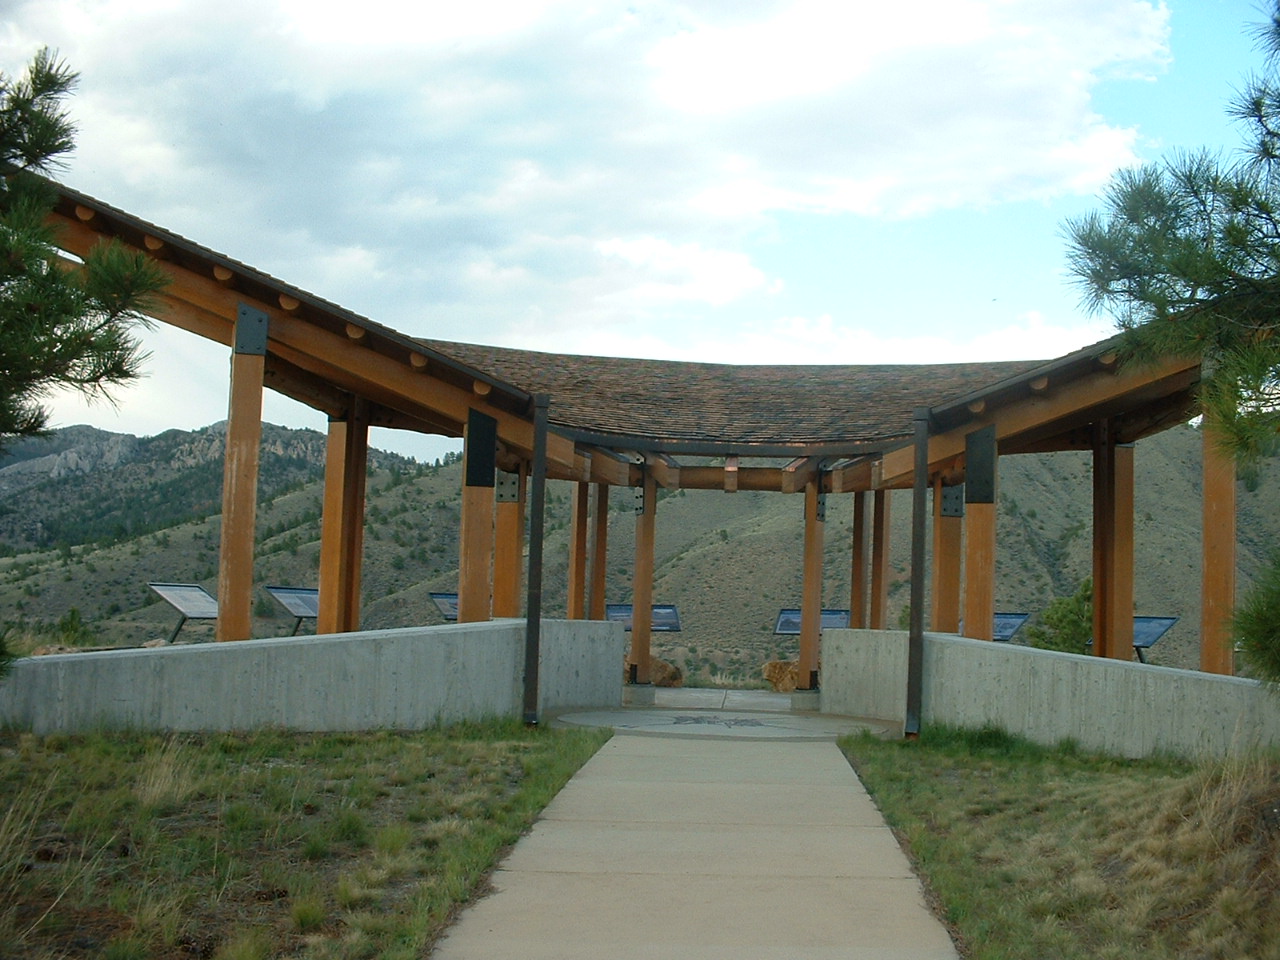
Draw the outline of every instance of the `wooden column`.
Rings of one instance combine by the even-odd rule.
[[[825,502],[819,488],[820,480],[816,478],[806,483],[804,499],[804,542],[801,626],[796,684],[797,689],[806,690],[814,688],[819,662],[821,626]]]
[[[889,490],[876,490],[874,494],[872,534],[871,579],[869,628],[881,630],[886,629],[887,623],[889,572],[890,494]]]
[[[866,493],[859,491],[854,494],[852,530],[852,554],[850,584],[850,628],[866,628],[869,624],[867,597],[868,533],[866,519]]]
[[[961,604],[961,559],[963,548],[963,490],[959,486],[944,487],[940,478],[934,482],[932,562],[933,566],[930,622],[932,631],[948,633],[959,633]]]
[[[997,465],[998,453],[994,427],[988,427],[972,432],[966,438],[964,622],[963,635],[973,639],[992,640],[994,635],[994,608],[997,517],[996,513]]]
[[[633,666],[632,682],[639,684],[651,683],[650,661],[651,613],[653,589],[656,506],[656,483],[652,473],[646,466],[639,503],[637,507],[633,593],[633,611],[630,660]]]
[[[494,554],[496,419],[471,409],[464,435],[464,482],[461,508],[459,557],[458,622],[473,622],[489,620],[491,616],[492,588],[492,566]]]
[[[596,494],[592,519],[588,584],[588,618],[594,620],[604,620],[606,616],[606,592],[609,494],[610,488],[608,484],[600,483],[596,485]]]
[[[1108,615],[1110,623],[1108,632],[1112,640],[1108,653],[1112,657],[1127,660],[1135,659],[1134,644],[1134,504],[1135,486],[1134,463],[1135,451],[1132,444],[1119,444],[1114,447],[1113,462],[1112,527],[1114,532],[1111,567],[1110,608]]]
[[[235,328],[235,341],[231,364],[229,406],[224,471],[218,589],[219,616],[216,622],[215,637],[217,641],[249,640],[252,632],[254,545],[260,451],[262,398],[268,330],[268,315],[241,304],[239,308]]]
[[[590,483],[579,481],[575,485],[571,514],[568,575],[567,619],[580,620],[586,618],[586,590],[589,535]]]
[[[501,618],[520,617],[523,585],[525,516],[527,493],[528,464],[523,462],[515,473],[502,472],[498,474],[495,488],[496,502],[493,601],[493,616]]]
[[[1234,674],[1234,650],[1229,621],[1235,606],[1236,552],[1236,478],[1233,457],[1221,447],[1220,433],[1206,416],[1202,434],[1202,585],[1201,628],[1201,670],[1230,676]]]
[[[367,401],[353,399],[347,415],[330,419],[327,439],[319,568],[319,606],[316,630],[319,635],[359,630],[361,579],[368,442]]]
[[[1133,447],[1116,444],[1113,428],[1109,421],[1100,421],[1093,427],[1093,653],[1098,656],[1127,660],[1133,660]]]

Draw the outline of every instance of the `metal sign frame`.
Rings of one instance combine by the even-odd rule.
[[[147,586],[180,613],[180,620],[167,639],[167,643],[172,644],[180,631],[188,620],[216,620],[218,616],[218,600],[199,584],[181,583],[149,582]]]
[[[319,592],[317,588],[269,585],[264,588],[271,596],[285,607],[288,612],[296,618],[294,629],[290,635],[296,635],[304,619],[317,619],[319,614]]]
[[[446,621],[458,621],[458,594],[454,592],[430,592],[429,595],[439,611]]]

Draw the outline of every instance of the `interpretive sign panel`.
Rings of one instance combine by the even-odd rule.
[[[681,625],[676,605],[652,604],[650,632],[681,632]],[[606,620],[624,623],[626,631],[631,631],[633,623],[633,604],[606,604]]]
[[[993,641],[1010,641],[1030,618],[1030,614],[1024,613],[1005,613],[997,612],[994,616]]]
[[[319,611],[318,601],[319,591],[315,588],[280,586],[265,586],[266,591],[286,608],[291,615],[301,619],[318,617]]]
[[[1156,642],[1178,621],[1179,617],[1139,616],[1134,616],[1134,638],[1133,645],[1140,661],[1145,663],[1145,650],[1149,649]]]
[[[783,608],[779,612],[775,625],[774,635],[799,635],[801,631],[801,610],[797,608]],[[850,621],[850,609],[822,609],[821,616],[820,629],[840,629],[849,627]]]
[[[158,583],[148,583],[149,587],[181,613],[185,619],[216,619],[218,615],[217,600],[202,587],[196,584]]]
[[[446,621],[456,621],[458,617],[458,593],[431,592],[429,595]]]

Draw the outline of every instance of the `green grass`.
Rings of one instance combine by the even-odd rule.
[[[841,740],[841,746],[910,855],[967,960],[1022,960],[1026,958],[1144,960],[1184,957],[1200,960],[1280,959],[1280,756],[1264,755],[1227,763],[1194,765],[1166,758],[1132,761],[1085,753],[1070,743],[1048,750],[995,730],[968,732],[930,728],[916,741],[885,742],[866,736]]]
[[[192,956],[238,960],[286,956],[329,960],[424,955],[456,910],[483,889],[488,871],[562,785],[608,736],[605,731],[528,729],[512,722],[491,722],[416,733],[197,735],[167,737],[125,734],[39,737],[15,732],[0,738],[0,950],[7,960],[47,960],[67,956],[139,957]]]

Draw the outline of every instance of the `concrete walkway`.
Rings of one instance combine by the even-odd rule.
[[[955,960],[957,955],[944,928],[924,905],[921,889],[896,841],[830,736],[803,740],[734,738],[734,727],[707,722],[691,737],[616,735],[568,783],[494,874],[494,892],[466,910],[432,955],[437,960],[627,960],[795,960]]]

